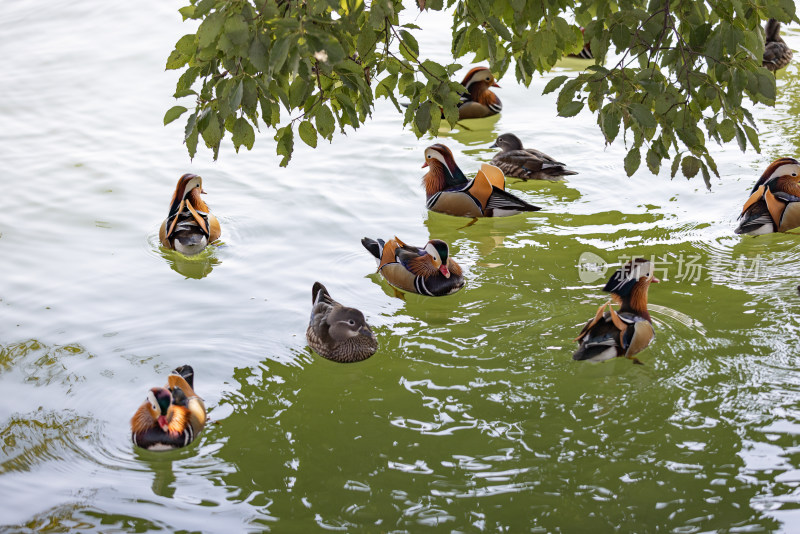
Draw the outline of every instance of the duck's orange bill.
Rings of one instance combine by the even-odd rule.
[[[501,86],[499,86],[496,82],[492,84],[492,88],[493,87],[501,88]]]
[[[428,161],[424,162],[421,168],[429,167],[428,166],[428,162],[426,162]]]
[[[169,430],[168,424],[165,416],[161,414],[158,418],[158,423],[161,429],[166,432]]]
[[[659,283],[660,281],[660,280],[654,277],[651,280],[651,282],[655,283]]]
[[[439,271],[447,278],[451,277],[450,276],[450,273],[446,265],[444,264],[443,264],[439,267]]]

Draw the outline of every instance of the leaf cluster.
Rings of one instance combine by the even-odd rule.
[[[740,148],[760,150],[755,121],[746,103],[775,104],[775,77],[760,65],[765,43],[761,20],[772,17],[785,22],[797,19],[793,1],[719,0],[713,3],[677,0],[446,0],[418,0],[420,9],[452,11],[452,58],[475,54],[474,63],[487,63],[498,78],[513,65],[515,78],[527,87],[535,74],[548,72],[566,53],[577,52],[589,41],[596,63],[572,78],[562,74],[551,79],[543,92],[558,91],[557,108],[560,116],[572,117],[587,107],[596,117],[607,144],[622,134],[628,150],[623,166],[630,176],[644,161],[651,172],[658,172],[664,160],[670,160],[673,177],[679,169],[689,178],[701,173],[706,181],[718,171],[705,143],[710,139],[720,143],[736,140]],[[180,37],[165,66],[182,71],[174,96],[194,98],[194,108],[187,117],[184,140],[192,158],[201,138],[217,157],[221,142],[229,133],[235,149],[254,146],[255,131],[265,126],[273,131],[282,165],[289,164],[296,136],[313,148],[321,138],[331,140],[335,132],[358,128],[371,114],[377,96],[390,100],[418,136],[437,133],[442,121],[456,125],[462,86],[451,78],[462,66],[455,63],[443,65],[425,58],[413,33],[420,29],[412,23],[400,24],[398,16],[405,6],[396,0],[261,0],[194,0],[179,10],[184,18],[201,21],[196,32]],[[164,115],[165,125],[190,111],[185,106],[174,106]],[[399,100],[409,102],[404,111]]]

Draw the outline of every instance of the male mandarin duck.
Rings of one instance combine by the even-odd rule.
[[[200,253],[207,245],[220,237],[221,233],[220,224],[200,196],[203,191],[201,177],[193,174],[184,174],[179,180],[172,197],[168,216],[162,224],[159,233],[160,241],[165,248],[172,249],[187,255],[194,255]]]
[[[496,141],[490,148],[501,148],[500,152],[493,157],[491,164],[499,168],[505,175],[520,178],[524,180],[534,179],[545,180],[560,180],[562,176],[573,175],[577,172],[566,169],[565,164],[557,161],[540,151],[533,149],[525,149],[520,139],[513,134],[507,133],[499,136]]]
[[[131,420],[132,442],[137,446],[153,451],[169,450],[189,445],[202,431],[206,422],[206,410],[203,400],[193,391],[193,370],[191,366],[186,365],[176,368],[169,376],[167,387],[152,387],[147,395],[147,400],[138,409]]]
[[[490,70],[485,67],[474,67],[466,74],[461,84],[466,88],[466,92],[461,95],[461,101],[459,105],[459,119],[468,119],[488,117],[500,113],[502,109],[502,104],[500,100],[490,87],[500,87],[496,82]]]
[[[364,237],[361,242],[363,246],[377,259],[379,271],[389,284],[401,290],[429,296],[442,296],[452,294],[460,290],[465,283],[461,268],[449,255],[449,247],[443,240],[432,239],[422,248],[405,244],[396,237],[386,242],[380,238],[376,240]]]
[[[367,323],[363,314],[357,309],[344,306],[332,299],[327,290],[321,283],[315,282],[312,288],[312,310],[309,324],[306,333],[307,342],[314,351],[325,358],[344,363],[363,361],[373,355],[377,349],[377,341],[375,336]]]
[[[636,363],[642,363],[633,356],[647,347],[654,337],[654,330],[647,307],[648,290],[650,283],[660,281],[653,276],[653,265],[641,257],[628,262],[613,275],[603,290],[612,294],[612,300],[620,306],[618,312],[613,309],[610,301],[600,306],[594,318],[588,322],[576,339],[581,344],[573,356],[573,360],[603,361],[622,356],[631,359]]]
[[[765,26],[765,52],[764,50],[762,65],[773,72],[785,67],[789,64],[793,56],[792,51],[779,34],[780,30],[780,22],[771,18],[767,22]]]
[[[759,235],[776,232],[784,232],[800,226],[800,167],[800,162],[792,158],[784,157],[776,160],[768,166],[751,191],[751,195],[745,204],[739,217],[740,223],[734,231],[738,234]]]
[[[457,216],[474,217],[494,217],[514,215],[526,211],[537,211],[541,209],[505,191],[505,178],[502,171],[493,165],[482,164],[481,169],[472,180],[468,180],[461,170],[456,164],[452,153],[448,147],[437,143],[425,149],[425,162],[422,167],[430,167],[423,179],[427,197],[426,205],[429,210]]]

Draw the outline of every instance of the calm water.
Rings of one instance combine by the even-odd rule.
[[[509,130],[581,172],[560,184],[510,182],[508,188],[545,209],[537,213],[464,226],[467,220],[426,212],[420,180],[423,149],[433,142],[401,129],[401,117],[383,100],[366,127],[313,150],[299,143],[289,169],[279,169],[270,133],[261,134],[253,151],[236,154],[226,143],[216,164],[205,150],[191,163],[180,141],[183,124],[161,125],[177,76],[162,69],[174,42],[189,30],[172,2],[51,2],[10,0],[0,14],[0,49],[6,65],[0,104],[3,187],[0,233],[0,523],[8,531],[123,531],[174,530],[307,532],[312,530],[509,532],[650,531],[800,532],[800,427],[798,355],[798,235],[740,238],[732,232],[739,209],[763,167],[779,155],[798,155],[800,94],[797,63],[780,75],[777,109],[758,108],[764,152],[742,154],[732,146],[713,149],[722,175],[708,192],[702,181],[641,172],[625,178],[620,143],[605,148],[592,115],[556,118],[553,95],[541,96],[547,76],[526,90],[507,75],[498,93],[507,111],[502,117],[442,135],[468,176],[492,156],[495,135]],[[613,265],[632,255],[656,258],[663,283],[651,286],[650,301],[658,336],[637,367],[625,361],[583,366],[570,360],[578,330],[605,299],[600,280],[582,280],[577,267],[582,253],[594,253]],[[196,369],[196,387],[216,421],[190,449],[161,454],[135,451],[129,441],[128,421],[149,387],[162,384],[171,368],[186,362]],[[379,277],[359,238],[395,236],[418,245],[435,236],[448,240],[469,281],[462,292],[447,298],[398,297]],[[313,281],[321,280],[338,300],[362,309],[380,337],[380,352],[364,363],[340,366],[307,350],[304,338]],[[203,175],[208,202],[223,224],[222,246],[192,261],[161,250],[156,236],[178,176],[187,171]],[[445,19],[422,15],[419,39],[430,57],[444,62],[449,48]],[[789,29],[787,41],[800,50],[800,35]]]

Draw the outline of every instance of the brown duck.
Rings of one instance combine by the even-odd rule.
[[[437,143],[425,149],[425,162],[422,167],[430,167],[423,179],[427,198],[426,205],[429,210],[457,216],[474,217],[496,217],[513,215],[528,211],[537,211],[541,209],[505,191],[505,178],[502,171],[493,165],[482,164],[481,169],[470,181],[456,164],[452,153],[448,147]]]
[[[169,450],[189,445],[202,431],[206,422],[206,410],[203,400],[194,393],[193,386],[193,370],[191,366],[185,365],[176,369],[169,375],[167,386],[151,388],[148,393],[146,401],[142,404],[131,419],[131,437],[135,446],[156,451]]]
[[[759,235],[776,232],[784,232],[800,226],[800,167],[800,163],[793,158],[785,157],[776,160],[768,166],[751,191],[751,195],[744,205],[739,218],[739,226],[734,230],[736,234]]]
[[[779,34],[780,30],[780,22],[772,18],[767,21],[765,28],[765,47],[762,64],[767,69],[774,72],[787,66],[790,62],[793,56],[792,51]]]
[[[610,301],[600,306],[594,318],[588,322],[576,339],[581,344],[573,356],[573,360],[603,361],[619,357],[625,357],[641,364],[634,356],[649,345],[655,336],[647,306],[648,289],[651,282],[659,282],[654,276],[652,263],[644,259],[638,258],[628,262],[621,268],[617,270],[603,289],[612,294],[612,300],[619,305],[619,311],[614,310]]]
[[[344,363],[363,361],[373,355],[377,349],[377,341],[362,312],[354,308],[346,307],[333,300],[324,286],[320,282],[315,282],[312,288],[312,310],[309,324],[306,333],[307,342],[312,349],[325,358]]]
[[[462,289],[465,283],[461,268],[450,256],[447,243],[438,239],[431,240],[422,248],[411,245],[407,245],[396,237],[388,241],[371,239],[364,237],[361,244],[375,257],[378,263],[378,269],[388,283],[401,290],[429,296],[442,296],[452,294]]]
[[[462,93],[459,107],[459,119],[468,119],[488,117],[500,113],[502,109],[502,103],[494,92],[489,88],[494,87],[499,88],[490,70],[485,67],[474,67],[467,73],[461,83],[466,88],[466,92]]]
[[[546,154],[535,149],[525,149],[520,139],[512,133],[507,133],[499,136],[491,148],[501,148],[500,152],[493,157],[491,164],[497,167],[507,176],[516,177],[525,180],[547,180],[556,181],[565,176],[577,174],[576,172],[565,168],[565,164],[557,161]]]
[[[220,237],[221,233],[220,225],[216,217],[212,214],[200,195],[203,191],[201,177],[193,174],[184,174],[179,180],[171,200],[169,214],[162,224],[159,233],[160,242],[166,248],[178,251],[188,256],[200,253],[207,245]]]

